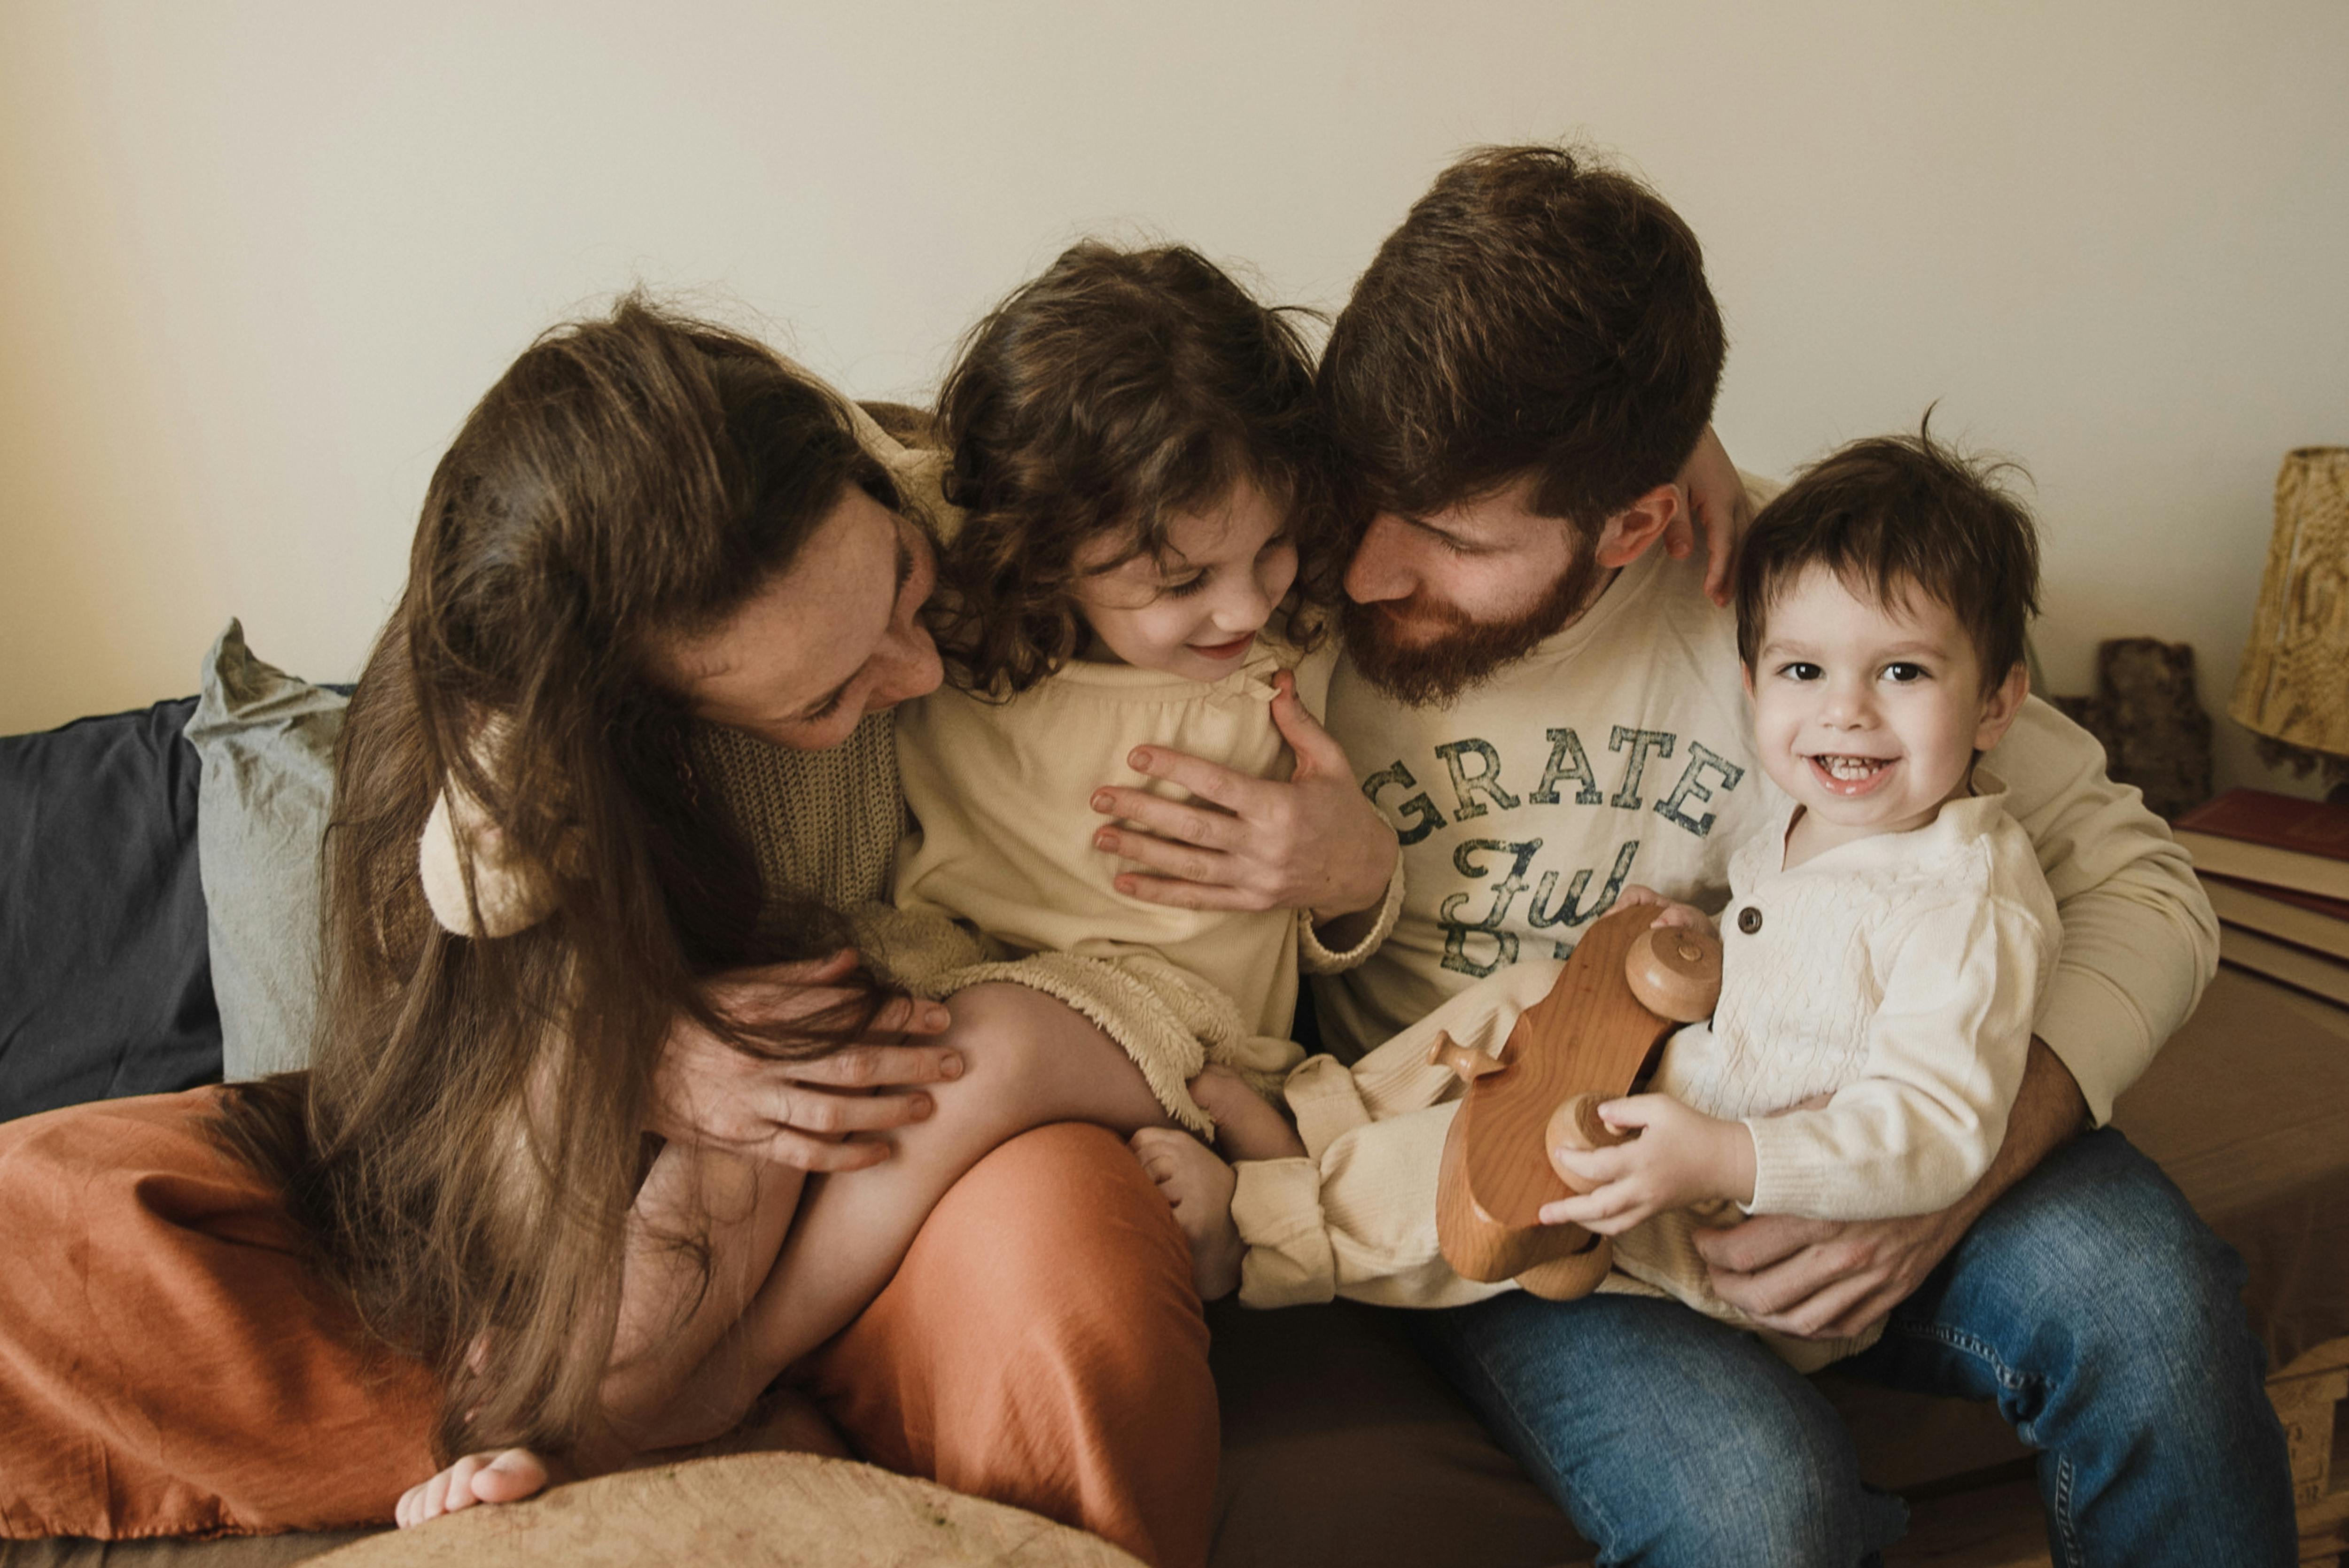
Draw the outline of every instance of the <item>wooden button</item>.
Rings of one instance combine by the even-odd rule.
[[[1756,906],[1749,904],[1740,911],[1737,923],[1740,931],[1749,935],[1758,933],[1762,927],[1764,919],[1762,911]]]

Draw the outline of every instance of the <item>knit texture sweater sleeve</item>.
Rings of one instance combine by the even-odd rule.
[[[2097,1126],[2109,1119],[2113,1101],[2140,1076],[2162,1045],[2192,1011],[2218,964],[2218,926],[2188,857],[2161,820],[2144,808],[2140,792],[2106,778],[2103,752],[2093,738],[2043,701],[2028,700],[2004,739],[1984,760],[2009,783],[2008,809],[2028,834],[2062,918],[2062,956],[2043,994],[2034,1030],[2075,1078]]]

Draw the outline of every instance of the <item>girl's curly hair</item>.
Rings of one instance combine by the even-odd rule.
[[[1145,553],[1165,557],[1171,521],[1219,506],[1237,483],[1247,480],[1288,511],[1300,562],[1286,635],[1308,649],[1328,635],[1346,561],[1310,355],[1289,310],[1262,306],[1225,273],[1187,246],[1124,250],[1090,242],[1071,248],[971,329],[940,393],[939,426],[950,457],[944,492],[967,513],[959,533],[941,550],[935,631],[959,685],[1004,698],[1047,677],[1076,654],[1083,629],[1072,592],[1081,546],[1105,532],[1127,542],[1111,566]]]

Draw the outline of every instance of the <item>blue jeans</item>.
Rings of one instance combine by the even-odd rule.
[[[1891,1314],[1882,1341],[1837,1369],[1907,1390],[1995,1401],[2033,1449],[2055,1564],[2293,1564],[2298,1553],[2285,1440],[2263,1390],[2264,1353],[2249,1334],[2240,1301],[2243,1268],[2154,1164],[2109,1128],[2060,1148],[1992,1206],[1915,1294]],[[1469,1307],[1411,1315],[1417,1342],[1599,1550],[1600,1563],[1828,1565],[1849,1568],[1897,1540],[1906,1524],[1901,1501],[1862,1486],[1851,1438],[1823,1396],[1754,1339],[1672,1302],[1620,1295],[1556,1304],[1514,1292]]]

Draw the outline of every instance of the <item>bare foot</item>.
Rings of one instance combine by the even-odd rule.
[[[1216,1145],[1226,1159],[1236,1161],[1304,1157],[1308,1151],[1287,1119],[1236,1073],[1222,1066],[1209,1066],[1186,1085],[1195,1101],[1215,1119],[1217,1128]]]
[[[1216,1300],[1237,1288],[1245,1248],[1231,1217],[1230,1205],[1237,1180],[1230,1167],[1188,1132],[1164,1128],[1144,1128],[1133,1135],[1129,1144],[1167,1200],[1192,1251],[1195,1286],[1203,1301]]]
[[[518,1448],[467,1455],[422,1483],[407,1491],[396,1507],[397,1524],[406,1528],[479,1503],[500,1504],[522,1501],[569,1478],[567,1470],[531,1450]]]

